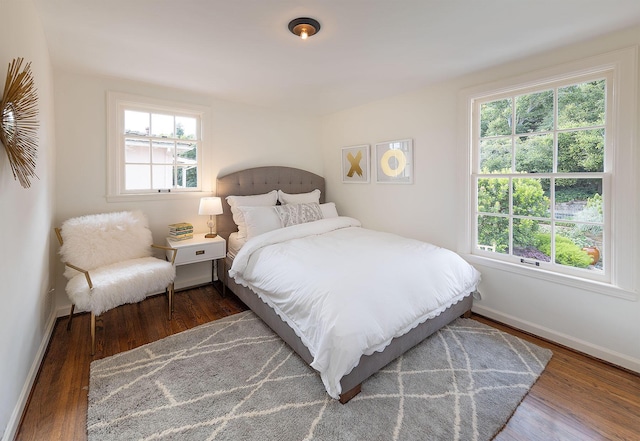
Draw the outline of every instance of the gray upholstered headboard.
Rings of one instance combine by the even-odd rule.
[[[222,197],[223,214],[216,217],[216,227],[218,234],[228,240],[229,235],[237,229],[232,217],[230,208],[225,198],[230,195],[237,195],[241,196],[248,195],[263,194],[273,190],[281,190],[290,194],[310,192],[318,188],[321,192],[320,202],[324,203],[325,191],[325,182],[324,178],[311,172],[295,168],[279,166],[263,166],[239,171],[217,178],[217,196]]]

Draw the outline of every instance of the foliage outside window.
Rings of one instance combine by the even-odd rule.
[[[605,209],[608,205],[605,160],[607,141],[607,102],[608,80],[601,76],[578,81],[550,84],[538,90],[527,90],[485,98],[474,103],[474,143],[475,233],[475,252],[539,266],[561,272],[569,272],[580,269],[599,274],[604,273],[609,249]]]

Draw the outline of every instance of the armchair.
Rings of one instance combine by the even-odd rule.
[[[91,355],[95,354],[95,318],[108,310],[127,303],[136,303],[150,295],[164,291],[168,293],[169,320],[171,320],[173,307],[174,281],[176,272],[174,263],[177,249],[165,246],[152,244],[152,235],[145,216],[141,211],[129,212],[119,212],[90,215],[68,219],[55,231],[61,246],[59,253],[65,266],[64,276],[68,279],[66,291],[72,303],[68,326],[69,330],[75,307],[91,313]],[[168,261],[153,257],[152,248],[156,248],[173,251],[172,260]]]

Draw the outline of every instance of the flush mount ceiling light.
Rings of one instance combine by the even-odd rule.
[[[320,24],[317,20],[310,18],[304,17],[293,19],[289,24],[288,27],[291,32],[304,40],[313,35],[317,33],[321,28]]]

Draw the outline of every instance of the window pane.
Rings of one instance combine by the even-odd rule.
[[[187,139],[194,140],[198,139],[196,131],[197,129],[197,123],[196,118],[188,117],[176,117],[176,137],[180,139]]]
[[[516,141],[516,171],[530,173],[551,173],[553,170],[553,134],[526,136],[518,137]]]
[[[150,189],[151,178],[150,173],[150,165],[127,164],[125,167],[125,186],[126,190],[146,190]]]
[[[555,179],[555,218],[563,220],[572,220],[590,222],[603,222],[602,183],[602,179],[597,178],[595,179]]]
[[[550,131],[554,126],[554,97],[553,90],[552,90],[520,96],[516,98],[516,134]]]
[[[187,166],[183,167],[178,167],[177,172],[177,177],[176,186],[182,188],[193,188],[197,187],[197,167],[191,166]]]
[[[197,187],[197,168],[195,167],[189,167],[186,171],[186,187],[190,188],[194,188]]]
[[[549,193],[550,179],[534,178],[513,178],[513,213],[517,215],[550,218],[550,202]]]
[[[603,230],[603,224],[604,220],[602,202],[602,196],[596,192],[592,197],[588,198],[583,208],[573,216],[573,220],[577,222],[576,224],[578,229],[590,237],[594,237],[602,234]]]
[[[594,269],[599,271],[603,271],[604,229],[604,223],[602,193],[602,179],[556,179],[556,199],[555,218],[563,220],[571,220],[572,222],[557,223],[556,248],[556,262],[560,264],[573,267]],[[589,257],[585,257],[585,252]]]
[[[562,244],[556,254],[560,263],[571,266],[601,270],[603,269],[604,256],[603,253],[604,247],[603,230],[601,225],[591,225],[574,222],[563,222],[557,224],[557,234],[563,237],[561,240]],[[572,265],[567,257],[562,255],[569,252],[570,248],[578,255],[571,258],[575,261]],[[578,253],[575,248],[579,249],[590,256],[589,260],[585,259],[583,255]],[[566,245],[570,242],[575,246]]]
[[[604,141],[605,134],[604,129],[597,129],[595,130],[583,130],[558,133],[558,172],[604,172]]]
[[[481,114],[480,121],[480,136],[483,137],[503,135],[512,135],[512,99],[505,99],[482,104],[480,110]]]
[[[153,153],[152,162],[155,164],[173,164],[174,158],[173,160],[174,142],[172,141],[153,141],[152,146],[152,155]]]
[[[564,129],[593,126],[598,125],[604,125],[605,121],[605,80],[588,82],[561,88],[558,89],[558,129]]]
[[[167,137],[174,138],[174,118],[172,115],[152,114],[151,119],[151,135],[155,137]]]
[[[599,271],[603,271],[605,259],[604,250],[605,250],[602,230],[597,234],[593,234],[589,232],[585,232],[586,239],[583,244],[583,251],[587,252],[591,258],[590,269]]]
[[[149,136],[150,119],[149,121],[150,115],[146,112],[141,112],[128,110],[124,110],[124,124],[125,134],[133,134],[143,136]]]
[[[549,238],[551,229],[549,222],[538,221],[530,219],[514,219],[513,232],[513,254],[527,259],[532,259],[544,262],[550,262],[551,260],[549,251],[545,252],[540,250],[540,244]]]
[[[185,187],[186,175],[185,171],[183,167],[178,167],[176,171],[176,181],[175,186],[179,188],[183,188]]]
[[[480,167],[481,173],[506,172],[511,172],[511,138],[498,138],[496,139],[485,139],[480,142]]]
[[[193,143],[177,142],[176,145],[176,154],[179,164],[196,164],[197,156],[197,143]]]
[[[185,188],[193,188],[197,187],[197,143],[188,143],[180,142],[176,144],[177,152],[177,163],[178,167],[177,172],[177,186]]]
[[[478,211],[486,213],[498,213],[509,214],[509,178],[480,178],[478,181]]]
[[[124,157],[126,163],[148,163],[150,156],[150,145],[148,140],[141,139],[137,139],[125,138],[125,159]]]
[[[593,259],[583,247],[580,241],[575,237],[576,225],[572,223],[556,223],[555,250],[555,262],[562,265],[580,268],[586,268],[590,266]]]
[[[153,189],[169,189],[173,188],[173,172],[174,168],[170,165],[152,165],[153,175]]]
[[[478,215],[478,229],[477,233],[478,241],[476,245],[477,248],[493,251],[500,253],[509,253],[509,219],[505,217]]]

